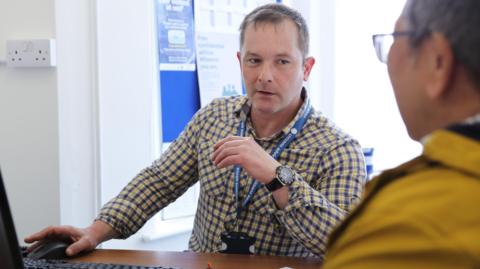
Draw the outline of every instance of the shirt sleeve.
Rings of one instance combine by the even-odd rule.
[[[344,217],[348,211],[357,204],[363,191],[365,180],[365,167],[363,154],[359,145],[356,141],[352,140],[338,146],[326,154],[319,156],[323,172],[315,184],[309,184],[297,174],[297,179],[289,187],[289,202],[282,211],[277,208],[272,198],[270,202],[268,211],[274,215],[280,224],[284,226],[287,232],[311,252],[321,257],[325,254],[328,235]]]
[[[172,202],[184,193],[191,186],[198,180],[196,149],[195,149],[198,127],[199,117],[197,112],[197,114],[175,141],[171,144],[166,152],[150,166],[144,169],[114,198],[104,205],[96,219],[105,222],[111,226],[120,234],[120,238],[127,238],[141,228],[149,218]]]

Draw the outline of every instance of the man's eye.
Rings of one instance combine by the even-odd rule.
[[[251,64],[255,64],[260,62],[260,60],[256,58],[251,58],[246,61]]]
[[[278,63],[284,65],[290,63],[290,61],[281,59],[282,60],[278,60]]]

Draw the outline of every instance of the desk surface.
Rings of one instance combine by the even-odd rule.
[[[321,261],[317,258],[302,258],[284,257],[239,255],[231,254],[209,253],[179,252],[134,251],[132,250],[96,250],[86,255],[72,259],[74,261],[105,263],[131,264],[136,265],[144,265],[169,267],[177,267],[185,269],[206,269],[209,262],[214,269],[246,269],[250,268],[277,269],[284,267],[308,269],[313,268],[317,269],[321,267]]]

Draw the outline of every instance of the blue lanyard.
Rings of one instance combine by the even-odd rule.
[[[282,139],[280,143],[272,150],[271,155],[274,159],[278,158],[283,150],[292,142],[303,127],[310,114],[312,110],[309,99],[308,99],[303,113],[300,118],[296,121],[294,125],[289,131]],[[242,209],[249,203],[253,196],[260,186],[259,182],[255,180],[250,187],[247,196],[239,206],[239,194],[240,176],[242,168],[237,164],[234,168],[234,189],[235,199],[237,207],[237,219],[240,214]],[[246,120],[242,120],[240,124],[237,131],[237,136],[245,136],[246,128]]]

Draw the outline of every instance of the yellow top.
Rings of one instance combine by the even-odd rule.
[[[480,268],[480,141],[446,130],[435,131],[427,140],[422,156],[384,173],[368,184],[365,196],[362,202],[332,235],[323,269],[343,268],[390,268]]]

